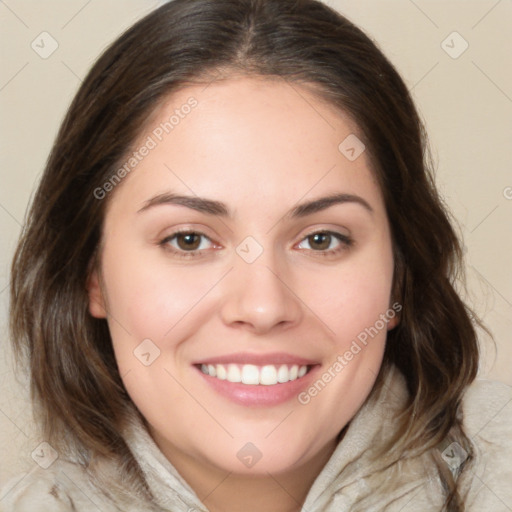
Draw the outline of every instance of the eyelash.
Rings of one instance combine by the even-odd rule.
[[[338,240],[341,244],[337,249],[319,250],[309,249],[309,251],[316,253],[317,256],[327,257],[336,255],[345,250],[349,249],[354,243],[353,239],[346,235],[332,231],[326,230],[319,230],[307,234],[301,241],[301,242],[317,234],[329,235]],[[175,232],[161,240],[158,245],[181,258],[195,258],[204,256],[200,250],[186,251],[170,248],[169,242],[174,239],[179,235],[197,235],[201,237],[204,237],[210,240],[208,236],[201,232],[187,229],[175,231]]]

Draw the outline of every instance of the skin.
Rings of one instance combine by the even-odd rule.
[[[349,134],[358,134],[357,126],[346,116],[330,107],[303,86],[251,77],[234,77],[208,85],[190,86],[171,95],[154,114],[135,147],[139,147],[151,132],[192,96],[199,104],[162,139],[110,195],[104,224],[100,268],[91,274],[88,285],[91,315],[108,320],[120,374],[132,400],[147,420],[153,439],[210,510],[281,511],[298,510],[312,484],[336,446],[336,438],[368,397],[381,365],[387,331],[397,323],[395,317],[305,406],[295,398],[273,407],[254,407],[237,404],[214,391],[191,363],[205,358],[240,352],[259,354],[285,352],[316,361],[318,377],[348,350],[353,340],[391,307],[393,260],[390,231],[381,193],[372,173],[366,151],[350,162],[337,147]],[[204,197],[226,203],[235,216],[225,219],[173,204],[156,205],[138,213],[148,199],[166,192]],[[360,196],[371,206],[372,212],[354,202],[340,203],[302,218],[290,219],[285,215],[298,204],[336,192]],[[181,227],[204,234],[199,247],[200,257],[181,258],[171,250],[187,252],[183,239],[159,243]],[[264,251],[252,264],[236,254],[237,246],[250,235]],[[147,338],[161,351],[153,363],[146,367],[134,355],[135,348]],[[254,444],[263,456],[251,469],[245,466],[236,455],[248,441]],[[352,238],[354,244],[346,246],[334,237],[323,246],[307,235],[330,230]],[[340,250],[335,254],[321,254],[325,247]]]

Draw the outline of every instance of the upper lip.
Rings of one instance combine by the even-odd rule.
[[[319,362],[283,352],[275,353],[258,354],[252,353],[240,353],[234,353],[202,359],[193,364],[199,365],[202,364],[251,364],[257,366],[274,365],[278,364],[297,365],[302,366],[319,364]]]

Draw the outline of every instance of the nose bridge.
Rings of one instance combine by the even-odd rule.
[[[295,323],[299,320],[301,315],[300,302],[290,289],[290,284],[285,281],[291,277],[287,270],[286,261],[274,252],[272,248],[268,246],[264,247],[249,236],[237,247],[233,269],[229,276],[222,311],[223,321],[228,324],[243,324],[257,332],[264,332],[279,324]]]

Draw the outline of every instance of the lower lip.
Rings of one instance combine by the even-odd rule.
[[[268,407],[282,404],[297,397],[303,390],[309,386],[320,365],[316,365],[304,376],[295,380],[270,386],[264,385],[248,385],[240,383],[234,383],[204,374],[199,368],[195,367],[207,384],[212,387],[214,391],[234,402],[246,406],[259,406]]]

